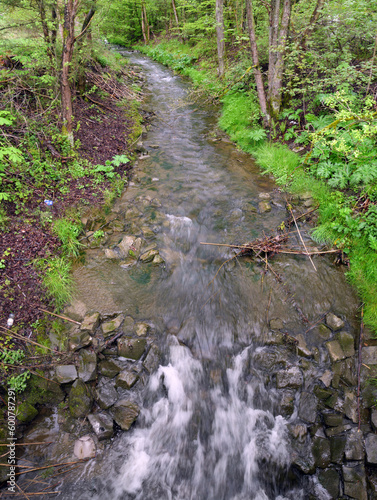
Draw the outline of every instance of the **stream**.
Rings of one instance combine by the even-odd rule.
[[[152,240],[165,262],[162,266],[138,263],[130,268],[104,256],[103,249],[88,250],[85,263],[75,270],[78,300],[88,310],[99,311],[103,317],[121,313],[150,324],[161,355],[159,367],[149,376],[141,379],[128,394],[142,409],[131,431],[118,433],[84,468],[67,478],[58,497],[64,499],[173,500],[276,500],[309,498],[308,487],[317,498],[329,499],[319,485],[303,478],[303,474],[291,467],[293,456],[288,428],[297,418],[297,395],[292,400],[293,410],[289,416],[281,411],[282,393],[276,386],[276,370],[302,365],[294,349],[285,344],[278,347],[264,342],[272,321],[282,322],[282,330],[291,337],[301,335],[316,357],[302,361],[309,364],[305,372],[303,389],[310,392],[315,379],[323,373],[327,354],[320,346],[323,340],[317,330],[308,328],[330,311],[346,320],[347,328],[354,329],[357,299],[345,279],[343,269],[333,265],[331,256],[314,257],[315,269],[305,256],[277,255],[270,263],[283,282],[278,281],[272,272],[265,272],[266,264],[250,258],[234,259],[221,266],[235,254],[226,247],[205,245],[200,243],[243,243],[274,232],[287,216],[284,196],[270,178],[262,176],[252,159],[216,133],[217,107],[191,100],[189,83],[161,65],[138,53],[124,53],[132,64],[139,65],[145,75],[149,94],[146,106],[157,114],[143,142],[147,153],[139,160],[133,181],[115,205],[114,215],[131,207],[129,232],[110,236],[109,245],[132,231],[134,225],[153,232]],[[300,240],[293,226],[289,244],[300,249]],[[266,198],[272,210],[262,214],[259,203]],[[311,249],[316,246],[302,227],[306,243]]]

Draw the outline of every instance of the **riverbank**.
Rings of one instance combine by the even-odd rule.
[[[355,113],[345,96],[339,95],[326,110],[326,99],[318,107],[317,123],[313,114],[304,115],[301,109],[289,108],[273,131],[263,129],[259,122],[260,115],[250,69],[245,61],[230,58],[228,70],[222,82],[217,77],[217,62],[214,53],[203,51],[203,44],[193,46],[174,40],[161,40],[149,45],[138,45],[137,49],[191,79],[197,92],[206,95],[208,99],[222,102],[222,110],[219,125],[240,148],[254,157],[264,173],[273,175],[278,185],[294,194],[310,197],[317,206],[318,218],[316,227],[312,234],[313,239],[319,243],[337,247],[345,253],[345,262],[349,262],[348,279],[358,290],[364,322],[373,332],[377,332],[377,256],[375,241],[376,227],[375,223],[374,180],[366,178],[363,186],[355,184],[353,189],[341,189],[330,173],[316,168],[322,157],[315,150],[315,144],[323,142],[322,148],[330,151],[325,158],[331,155],[330,146],[325,143],[335,139],[331,136],[327,141],[326,131],[342,125],[342,119],[337,120],[338,101],[342,101],[349,106],[351,119]],[[364,120],[374,120],[372,112],[368,111],[370,103],[364,106]],[[338,160],[348,164],[352,159],[339,155]],[[345,140],[339,132],[339,141]],[[347,148],[353,147],[350,139]],[[334,154],[339,148],[334,144]]]

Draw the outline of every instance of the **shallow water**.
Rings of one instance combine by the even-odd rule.
[[[329,257],[314,257],[317,273],[305,257],[278,256],[271,262],[276,273],[281,275],[285,284],[279,284],[271,273],[264,274],[264,264],[250,259],[234,259],[219,269],[222,263],[234,255],[227,247],[204,246],[199,242],[242,243],[275,231],[286,215],[283,196],[269,178],[261,176],[252,159],[227,142],[214,142],[212,135],[218,109],[196,102],[190,103],[189,84],[166,68],[137,53],[129,53],[130,62],[142,66],[150,93],[148,105],[157,115],[144,142],[150,156],[140,161],[137,173],[141,181],[129,187],[113,210],[120,212],[131,205],[141,212],[131,220],[155,230],[157,247],[166,261],[166,268],[140,264],[130,269],[122,269],[117,262],[106,259],[102,250],[89,250],[86,264],[75,270],[79,300],[88,308],[108,315],[120,311],[156,325],[156,341],[162,353],[161,366],[144,384],[140,383],[129,394],[142,408],[141,415],[131,430],[116,437],[113,443],[86,466],[83,473],[65,484],[60,498],[129,499],[226,500],[306,498],[299,476],[289,472],[291,455],[287,437],[287,421],[279,413],[279,395],[269,374],[269,368],[257,361],[265,349],[261,336],[268,331],[268,320],[280,317],[289,335],[304,334],[308,345],[315,345],[316,339],[306,332],[309,325],[330,310],[347,318],[352,326],[356,304],[355,296],[346,283],[342,269],[334,267]],[[272,192],[272,212],[260,215],[256,210],[261,192]],[[292,243],[299,247],[299,238],[293,234]],[[155,201],[146,206],[146,195]],[[181,341],[171,334],[171,325]],[[307,245],[315,245],[307,238]]]

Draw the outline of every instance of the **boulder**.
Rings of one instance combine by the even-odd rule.
[[[121,314],[112,320],[104,323],[101,326],[103,334],[103,335],[106,339],[108,337],[119,328],[124,320],[124,315]]]
[[[318,475],[318,479],[320,483],[327,491],[331,496],[331,498],[338,499],[339,497],[339,493],[340,479],[337,470],[331,468],[329,469],[321,470]]]
[[[165,263],[164,259],[159,255],[155,255],[152,261],[153,264],[156,265],[160,265]]]
[[[122,357],[135,360],[139,360],[143,354],[145,350],[146,346],[146,338],[140,338],[136,339],[129,337],[123,337],[118,340],[118,355]]]
[[[354,499],[359,500],[367,500],[368,498],[366,487],[366,478],[364,465],[360,464],[352,465],[343,465],[342,469],[344,482],[344,494]]]
[[[57,365],[55,369],[56,376],[56,380],[61,384],[71,383],[72,382],[76,380],[78,376],[77,371],[75,365]]]
[[[363,362],[367,365],[377,365],[377,346],[369,346],[367,347],[363,347],[362,352],[362,358]]]
[[[375,407],[371,412],[371,422],[373,427],[376,432],[377,429],[377,410]]]
[[[297,425],[293,425],[289,426],[290,433],[294,439],[301,443],[305,442],[307,434],[308,434],[308,429],[306,425],[302,424],[295,424]]]
[[[90,345],[92,342],[92,336],[88,333],[90,332],[79,330],[80,329],[75,329],[70,333],[68,341],[68,346],[69,350],[74,351]]]
[[[95,380],[97,375],[97,357],[95,352],[90,350],[82,349],[79,354],[78,377],[84,382]]]
[[[295,395],[294,391],[290,390],[285,390],[281,396],[280,401],[280,410],[282,414],[284,417],[288,417],[292,415],[294,411]]]
[[[359,422],[358,421],[357,401],[357,397],[355,392],[351,390],[347,390],[345,391],[344,400],[344,412],[347,417],[355,423]]]
[[[107,248],[103,251],[105,252],[105,257],[108,259],[120,259],[121,257],[120,252],[118,252],[116,248],[112,249],[113,248]]]
[[[324,413],[323,415],[324,421],[326,426],[331,427],[335,427],[339,426],[343,424],[343,416],[342,414],[328,413]]]
[[[325,468],[329,465],[331,460],[330,441],[324,437],[315,436],[312,441],[312,452],[315,462],[315,466],[321,468]]]
[[[145,263],[148,263],[153,261],[155,257],[159,255],[159,251],[156,249],[152,249],[144,253],[140,256],[140,260]]]
[[[105,410],[109,408],[115,404],[118,398],[118,394],[114,386],[108,383],[104,383],[96,388],[94,393],[95,399],[101,409]]]
[[[154,372],[158,367],[160,363],[160,358],[161,354],[158,348],[155,344],[152,344],[151,348],[150,348],[146,357],[143,363],[143,365],[145,368],[150,374]]]
[[[309,423],[314,423],[317,418],[317,409],[318,401],[316,396],[312,393],[306,392],[302,392],[300,398],[299,409],[298,414],[301,419]]]
[[[298,388],[302,386],[303,382],[303,377],[302,373],[298,367],[292,367],[286,370],[279,370],[276,375],[277,385],[278,389],[289,387],[294,388]]]
[[[344,321],[343,320],[332,313],[328,313],[326,316],[326,324],[332,329],[330,330],[336,331],[342,329],[345,325]]]
[[[88,435],[82,437],[75,441],[74,448],[74,455],[80,460],[90,458],[94,458],[96,455],[96,447],[93,438]]]
[[[318,334],[320,338],[324,340],[328,340],[331,338],[332,334],[331,330],[326,325],[322,324],[320,324],[318,328]]]
[[[258,209],[259,213],[266,213],[271,212],[272,208],[270,203],[268,201],[264,200],[265,201],[260,201],[258,204]]]
[[[72,386],[69,395],[68,400],[68,404],[70,412],[72,416],[77,418],[86,416],[90,412],[92,404],[92,397],[90,392],[87,386],[81,379],[77,379]]]
[[[130,401],[126,400],[121,400],[113,407],[112,412],[113,417],[116,423],[120,426],[122,430],[129,430],[132,424],[137,418],[140,411],[138,405]]]
[[[345,448],[347,439],[345,435],[338,435],[336,436],[330,437],[330,450],[331,462],[334,463],[338,464],[342,463],[344,456]]]
[[[118,375],[121,370],[121,366],[119,362],[117,363],[115,360],[111,359],[105,359],[99,363],[99,372],[104,376],[109,378],[113,378],[117,375]]]
[[[345,456],[347,460],[364,460],[364,453],[363,436],[362,432],[356,429],[352,429],[348,434],[346,443],[345,452]]]
[[[97,436],[98,440],[102,440],[107,439],[112,437],[114,431],[113,426],[113,420],[111,416],[106,413],[98,413],[94,414],[89,414],[88,419],[94,431]]]
[[[136,259],[138,259],[141,250],[142,242],[141,238],[136,238],[132,236],[125,236],[117,246],[119,250],[121,257],[124,258],[130,256]]]
[[[143,337],[147,335],[149,328],[150,328],[148,324],[144,323],[136,323],[135,328],[135,332],[138,337]]]
[[[354,356],[355,352],[354,343],[354,338],[350,333],[343,331],[339,332],[337,332],[335,337],[338,341],[342,349],[344,354],[346,358]]]
[[[344,359],[347,357],[342,348],[338,340],[331,340],[333,341],[329,341],[325,344],[329,354],[332,363]]]
[[[84,318],[80,328],[81,331],[86,332],[92,335],[93,335],[96,329],[99,325],[100,318],[100,314],[97,312],[92,312],[87,314]]]
[[[314,355],[308,347],[305,339],[303,335],[302,334],[298,334],[295,339],[299,342],[296,346],[296,348],[298,355],[308,358],[312,357]]]
[[[139,377],[137,374],[130,370],[124,370],[117,376],[116,381],[116,386],[127,390],[134,386],[137,381]]]
[[[28,423],[32,421],[38,414],[38,410],[31,404],[27,401],[23,401],[17,408],[17,418],[19,422],[24,423]]]
[[[333,376],[331,370],[326,370],[319,379],[325,386],[326,387],[330,387]]]
[[[377,463],[377,435],[375,434],[369,433],[371,434],[368,434],[365,440],[365,447],[367,458],[367,462],[370,464],[376,465]]]

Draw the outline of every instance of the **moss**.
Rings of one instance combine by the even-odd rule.
[[[28,382],[28,384],[23,396],[25,400],[32,405],[40,404],[53,405],[57,404],[64,400],[65,395],[59,385],[51,381],[48,381],[43,378],[33,375],[32,375]],[[43,376],[47,376],[44,373]]]
[[[17,409],[17,418],[19,422],[24,423],[28,423],[32,421],[38,414],[38,410],[31,404],[27,401],[25,401],[19,405]]]

